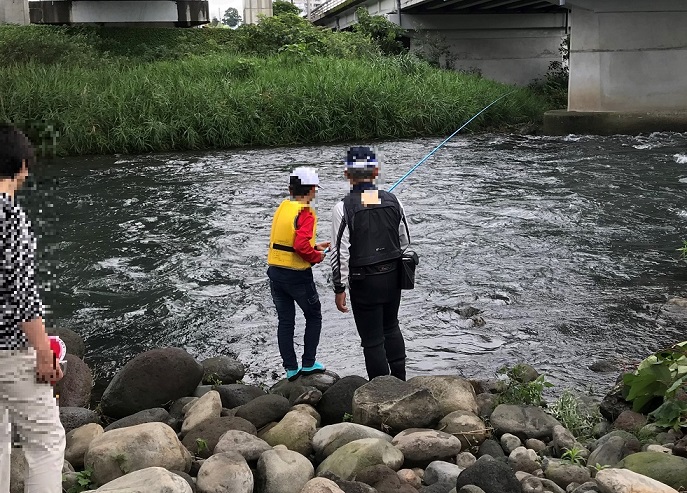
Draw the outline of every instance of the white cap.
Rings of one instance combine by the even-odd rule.
[[[319,178],[317,172],[315,168],[309,167],[299,167],[294,169],[290,175],[290,177],[297,177],[302,185],[309,186],[319,186]]]

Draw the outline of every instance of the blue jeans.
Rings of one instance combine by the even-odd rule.
[[[278,314],[278,327],[277,334],[278,344],[284,368],[288,370],[294,370],[298,368],[298,364],[293,342],[295,326],[295,303],[299,306],[303,312],[306,321],[304,337],[304,350],[302,358],[302,367],[308,367],[314,365],[322,326],[321,305],[312,275],[312,271],[308,268],[309,276],[303,271],[292,271],[280,268],[270,267],[268,272],[272,297]]]

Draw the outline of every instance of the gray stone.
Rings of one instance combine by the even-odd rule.
[[[274,449],[264,452],[258,461],[256,473],[256,493],[300,493],[303,488],[314,476],[314,469],[310,461],[297,452],[291,451],[282,446],[278,446]]]
[[[375,428],[387,427],[395,433],[410,428],[424,428],[431,427],[437,423],[441,417],[440,409],[436,400],[427,389],[415,387],[392,376],[382,376],[374,379],[356,390],[353,399],[353,418],[354,422]]]
[[[84,464],[84,457],[92,441],[104,433],[103,427],[96,423],[89,423],[79,428],[72,430],[66,434],[66,439],[65,458],[71,466],[82,469]]]
[[[576,483],[583,484],[591,479],[590,471],[585,467],[556,460],[550,460],[545,470],[545,474],[546,478],[551,480],[559,486],[564,489],[571,483]]]
[[[335,482],[325,478],[314,478],[309,481],[306,484],[303,488],[300,493],[344,493]]]
[[[529,476],[520,481],[523,489],[523,493],[566,493],[566,490],[563,489],[550,480],[539,478],[535,476]]]
[[[86,407],[90,404],[91,392],[93,385],[93,378],[91,370],[81,358],[73,354],[67,354],[65,358],[66,363],[67,363],[63,378],[55,385],[55,392],[59,397],[59,405],[66,407]]]
[[[367,484],[374,487],[378,493],[417,493],[416,489],[408,484],[402,482],[395,471],[387,466],[382,464],[377,464],[364,469],[357,474],[356,480]]]
[[[428,389],[439,405],[441,415],[445,416],[455,411],[467,411],[476,415],[479,411],[475,397],[475,393],[474,389],[468,380],[458,376],[446,375],[433,375],[429,376],[417,376],[408,380],[409,384],[418,388],[423,388]]]
[[[353,441],[365,438],[375,438],[385,440],[391,443],[392,437],[387,434],[369,427],[353,423],[339,423],[337,424],[325,426],[316,432],[312,441],[317,463],[321,462],[339,448],[344,445]]]
[[[434,483],[434,484],[420,488],[420,493],[449,493],[453,490],[456,490],[452,483]]]
[[[613,428],[626,431],[633,433],[638,431],[647,424],[647,417],[642,414],[629,410],[624,410],[613,423]]]
[[[500,443],[502,447],[506,454],[510,454],[517,448],[522,446],[522,441],[516,436],[509,433],[504,433],[500,439]]]
[[[198,477],[196,482],[199,493],[253,493],[254,487],[254,479],[251,470],[243,457],[239,453],[226,452],[224,453],[216,454],[204,461],[198,473]]]
[[[151,467],[135,471],[109,482],[96,490],[96,493],[192,493],[192,489],[185,479],[161,467]]]
[[[323,395],[323,394],[319,389],[312,388],[296,396],[296,398],[290,401],[294,405],[304,404],[309,405],[314,407],[317,406]]]
[[[257,461],[264,452],[273,448],[267,442],[253,435],[242,431],[230,430],[223,434],[214,449],[213,454],[229,452],[235,452],[240,454],[249,463]]]
[[[240,407],[236,412],[236,416],[246,419],[252,423],[259,429],[271,422],[277,422],[282,419],[291,408],[290,402],[285,398],[281,396],[268,394],[254,399]]]
[[[463,449],[479,445],[488,437],[490,432],[482,420],[476,415],[469,411],[460,410],[452,412],[440,420],[437,429],[455,436],[459,439]]]
[[[486,439],[480,446],[477,455],[478,459],[479,458],[486,455],[490,456],[496,459],[501,458],[505,459],[506,457],[503,449],[499,443],[492,439]]]
[[[308,388],[310,387],[319,390],[324,393],[339,380],[339,376],[335,373],[327,370],[323,373],[319,373],[301,376],[296,380],[291,382],[286,379],[279,380],[270,390],[270,393],[280,395],[286,397],[292,394],[294,389]]]
[[[183,418],[183,414],[182,410],[188,405],[188,403],[193,401],[197,398],[190,396],[184,397],[178,399],[174,401],[170,407],[169,412],[170,417],[175,418]]]
[[[683,489],[687,489],[687,459],[680,457],[657,452],[639,452],[626,457],[616,466],[619,468],[624,468],[656,480],[668,485],[677,490]]]
[[[193,429],[183,437],[182,443],[190,452],[199,457],[208,458],[213,452],[221,436],[228,431],[233,430],[245,432],[252,435],[257,435],[257,431],[254,425],[248,421],[242,418],[232,417],[221,417],[206,421],[197,427]],[[198,440],[202,440],[202,446]]]
[[[90,423],[100,423],[100,416],[94,411],[88,409],[76,407],[60,407],[59,412],[60,416],[60,420],[64,428],[66,433],[72,430]]]
[[[404,454],[404,467],[425,467],[433,461],[442,460],[449,460],[458,454],[461,450],[461,442],[453,435],[439,431],[426,429],[411,429],[403,431],[395,436],[391,443]]]
[[[318,420],[313,416],[302,411],[294,410],[288,412],[278,424],[262,435],[262,437],[269,445],[274,446],[279,444],[284,445],[289,449],[299,453],[307,457],[313,452],[313,446],[312,441],[317,428]]]
[[[336,483],[345,493],[379,493],[369,485],[358,481],[347,481],[343,480],[339,477],[334,474],[329,472],[326,472],[321,475],[321,477],[329,479]]]
[[[429,464],[425,470],[424,484],[429,485],[442,482],[455,484],[458,477],[464,469],[457,465],[442,461],[434,461]]]
[[[245,366],[240,362],[230,357],[224,355],[215,357],[209,358],[201,362],[204,371],[203,382],[214,384],[217,380],[224,384],[232,384],[243,379],[245,375]]]
[[[408,484],[418,490],[422,485],[422,480],[413,469],[402,469],[396,472],[402,484]]]
[[[625,440],[621,437],[615,436],[610,438],[601,445],[596,448],[589,456],[588,463],[593,466],[597,464],[604,466],[614,466],[622,460],[627,455],[624,450],[625,444]]]
[[[462,452],[456,456],[456,465],[464,469],[472,465],[477,461],[476,457],[472,453],[468,452]]]
[[[460,491],[464,486],[473,485],[480,487],[486,493],[521,493],[521,485],[511,468],[503,462],[485,456],[479,459],[474,465],[469,467],[462,472],[457,480],[456,488]]]
[[[169,471],[172,473],[180,477],[186,481],[186,482],[190,487],[192,491],[192,493],[196,493],[197,492],[197,488],[195,482],[195,481],[192,476],[191,476],[187,473],[182,471],[178,471],[174,470],[176,471]]]
[[[213,387],[220,395],[223,407],[230,409],[242,406],[259,397],[266,395],[266,392],[257,386],[238,384],[230,384]]]
[[[183,436],[191,430],[207,421],[220,417],[222,407],[219,393],[213,390],[204,395],[192,404],[190,408],[186,411],[180,434]]]
[[[369,382],[365,379],[358,376],[346,376],[336,382],[323,393],[321,398],[317,405],[317,409],[321,416],[323,425],[328,425],[342,422],[345,414],[352,415],[352,404],[354,392],[360,387]]]
[[[459,493],[485,493],[485,491],[481,488],[477,486],[473,485],[466,485],[461,488],[456,492]]]
[[[572,493],[601,493],[599,489],[598,484],[595,480],[593,480],[582,484],[573,490]]]
[[[541,464],[537,461],[538,457],[534,451],[521,446],[513,450],[509,455],[508,462],[512,469],[516,471],[523,471],[531,474],[541,468]]]
[[[481,393],[476,396],[476,402],[478,406],[478,411],[477,415],[485,418],[489,418],[498,404],[498,395],[489,393]]]
[[[152,409],[144,410],[116,421],[105,427],[104,431],[110,431],[116,429],[152,422],[161,422],[169,424],[171,418],[169,413],[163,408],[154,408]]]
[[[508,433],[518,436],[521,440],[525,440],[529,438],[548,439],[552,437],[554,427],[561,424],[554,417],[546,413],[540,407],[501,404],[494,411],[490,419],[491,423],[497,434]]]
[[[543,441],[536,439],[528,439],[525,443],[526,447],[533,450],[538,453],[543,451],[546,447],[546,445]]]
[[[622,469],[605,469],[598,472],[595,479],[599,486],[600,491],[604,493],[678,493],[675,489],[663,483],[649,477],[638,474],[630,470]]]
[[[380,464],[384,465],[396,471],[401,468],[404,458],[402,453],[385,440],[372,438],[353,441],[339,448],[320,464],[317,470],[317,475],[321,476],[326,472],[330,472],[345,480],[354,479],[357,474],[367,467]]]
[[[154,349],[140,354],[132,359],[117,373],[104,392],[101,402],[103,414],[115,418],[121,418],[146,409],[161,407],[170,402],[193,393],[203,376],[202,366],[184,349],[167,347]]]

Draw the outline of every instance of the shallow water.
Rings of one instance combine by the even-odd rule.
[[[656,313],[667,297],[686,294],[687,267],[675,251],[687,236],[687,209],[684,198],[687,179],[687,134],[662,134],[640,137],[540,137],[490,134],[456,138],[395,189],[409,216],[413,247],[420,254],[416,290],[404,292],[399,318],[407,341],[409,376],[427,372],[491,377],[499,366],[524,360],[545,373],[558,389],[575,386],[601,395],[613,382],[618,373],[593,373],[587,366],[597,359],[617,357],[629,362],[685,337],[684,327],[661,323]],[[62,159],[36,170],[35,191],[22,196],[40,232],[40,276],[50,290],[44,292],[50,324],[74,329],[86,338],[88,360],[99,379],[107,379],[136,353],[162,345],[181,346],[200,359],[219,354],[233,354],[248,366],[247,381],[269,381],[282,375],[276,340],[276,316],[267,285],[265,258],[271,215],[284,195],[288,172],[294,165],[317,165],[324,187],[317,198],[320,240],[330,239],[330,208],[348,190],[340,168],[345,146],[330,146],[153,155]],[[341,314],[335,308],[327,264],[313,268],[322,301],[324,324],[318,358],[338,374],[365,374],[362,353],[351,314]],[[385,188],[439,143],[440,138],[379,143]],[[481,326],[453,311],[464,306],[479,308],[485,324]],[[303,319],[298,315],[297,340],[302,335]]]

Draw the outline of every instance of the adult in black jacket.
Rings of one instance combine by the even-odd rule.
[[[377,190],[375,182],[379,172],[379,166],[374,152],[366,147],[354,147],[348,150],[345,174],[351,185],[351,192],[334,207],[332,215],[332,249],[331,262],[337,310],[347,312],[345,287],[349,288],[351,305],[356,325],[364,351],[366,367],[369,379],[390,374],[405,381],[405,345],[398,321],[398,313],[401,297],[399,261],[404,249],[409,245],[409,233],[403,207],[395,196],[389,192]]]

